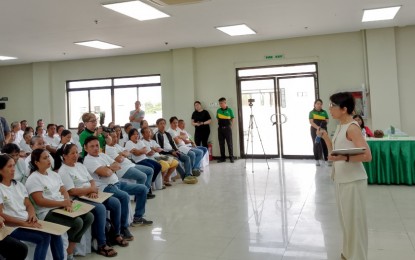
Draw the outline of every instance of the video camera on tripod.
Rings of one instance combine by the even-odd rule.
[[[255,99],[248,99],[248,104],[251,108],[253,106],[253,102],[255,102]]]

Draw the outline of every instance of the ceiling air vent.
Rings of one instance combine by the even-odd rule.
[[[158,5],[162,6],[179,5],[189,4],[193,4],[210,1],[211,0],[147,0]]]

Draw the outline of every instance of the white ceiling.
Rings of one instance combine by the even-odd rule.
[[[35,62],[64,60],[123,55],[157,52],[190,47],[203,47],[297,37],[357,31],[364,29],[415,25],[415,0],[212,0],[197,4],[169,6],[162,7],[152,4],[172,17],[157,20],[139,21],[102,7],[101,4],[117,2],[114,0],[1,0],[0,5],[0,55],[18,57],[18,60],[0,61],[0,66]],[[403,5],[393,21],[361,23],[363,9],[394,6]],[[214,28],[218,26],[231,25],[245,23],[258,33],[255,35],[230,37]],[[100,40],[125,47],[123,49],[101,50],[76,45],[72,43],[87,40]]]

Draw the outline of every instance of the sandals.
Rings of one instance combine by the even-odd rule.
[[[105,245],[103,246],[98,248],[97,254],[102,255],[106,257],[113,257],[117,256],[118,253],[111,247],[107,245]]]
[[[127,247],[129,244],[130,243],[126,240],[120,235],[115,238],[115,243],[120,246],[123,247]]]

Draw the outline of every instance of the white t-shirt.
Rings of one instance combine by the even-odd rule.
[[[105,154],[106,154],[111,158],[115,160],[115,159],[119,154],[119,153],[124,151],[126,149],[117,144],[116,144],[113,146],[106,145],[105,150]],[[123,158],[122,162],[120,163],[121,169],[116,172],[118,178],[122,178],[124,175],[130,168],[135,166],[135,164],[133,162],[126,158]]]
[[[56,149],[59,146],[60,142],[60,138],[56,136],[53,136],[52,139],[49,135],[45,135],[43,138],[46,144],[47,145],[51,146],[51,147]]]
[[[13,181],[9,187],[0,183],[0,204],[3,204],[3,213],[7,214],[7,215],[15,217],[22,220],[28,220],[28,213],[25,206],[24,202],[25,198],[28,198],[28,194],[26,189],[24,185],[19,182],[14,183]]]
[[[30,172],[27,167],[27,165],[23,159],[21,158],[20,157],[15,165],[15,170],[14,179],[24,184],[25,184]]]
[[[29,176],[30,174],[30,169],[29,164],[31,160],[31,155],[28,155],[25,160],[25,164],[26,176]],[[51,170],[53,170],[54,166],[54,161],[53,157],[49,154],[49,158],[51,163]]]
[[[134,142],[130,140],[125,144],[125,148],[129,151],[131,152],[131,150],[135,148],[135,149],[139,150],[145,147],[144,143],[140,140],[137,141],[137,143],[134,143]],[[142,161],[143,160],[147,158],[146,154],[144,154],[137,156],[132,154],[132,159],[136,162]]]
[[[83,164],[87,169],[88,171],[95,181],[98,188],[102,191],[108,185],[117,183],[119,180],[116,174],[112,174],[111,176],[107,177],[102,177],[95,173],[96,169],[100,167],[112,164],[115,161],[107,155],[99,152],[99,156],[95,157],[90,155],[85,156]]]
[[[23,138],[23,133],[19,132],[22,130],[19,130],[16,134],[15,132],[15,137],[13,143],[19,146],[21,141]]]
[[[32,151],[32,150],[29,144],[28,145],[24,139],[22,139],[19,144],[20,149],[26,152],[27,153],[31,153]]]
[[[59,170],[59,174],[65,187],[68,191],[74,188],[88,188],[91,186],[90,181],[93,180],[87,169],[84,165],[80,163],[76,163],[73,167],[63,164]]]
[[[147,152],[150,152],[151,150],[151,148],[161,148],[160,146],[156,141],[151,139],[148,141],[144,139],[142,141],[147,148]],[[152,156],[146,156],[149,158],[155,159],[154,158],[159,156],[161,155],[157,152],[155,152]]]
[[[50,200],[59,201],[63,201],[65,197],[61,194],[60,189],[63,184],[61,179],[58,173],[52,171],[52,170],[48,169],[47,174],[43,175],[37,171],[33,172],[28,178],[26,182],[26,188],[29,195],[35,192],[42,192],[43,197]],[[42,207],[35,205],[35,207],[38,217],[43,220],[49,210],[57,207],[50,208]]]
[[[185,154],[187,154],[191,148],[187,146],[183,140],[179,138],[179,143],[177,144],[176,142],[176,144],[178,147],[179,151]],[[181,129],[177,127],[176,130],[169,128],[168,132],[170,133],[173,139],[181,135],[180,134]]]
[[[173,150],[173,148],[170,144],[169,140],[166,134],[164,132],[163,136],[164,142],[164,146],[163,150],[167,152],[169,152]]]

